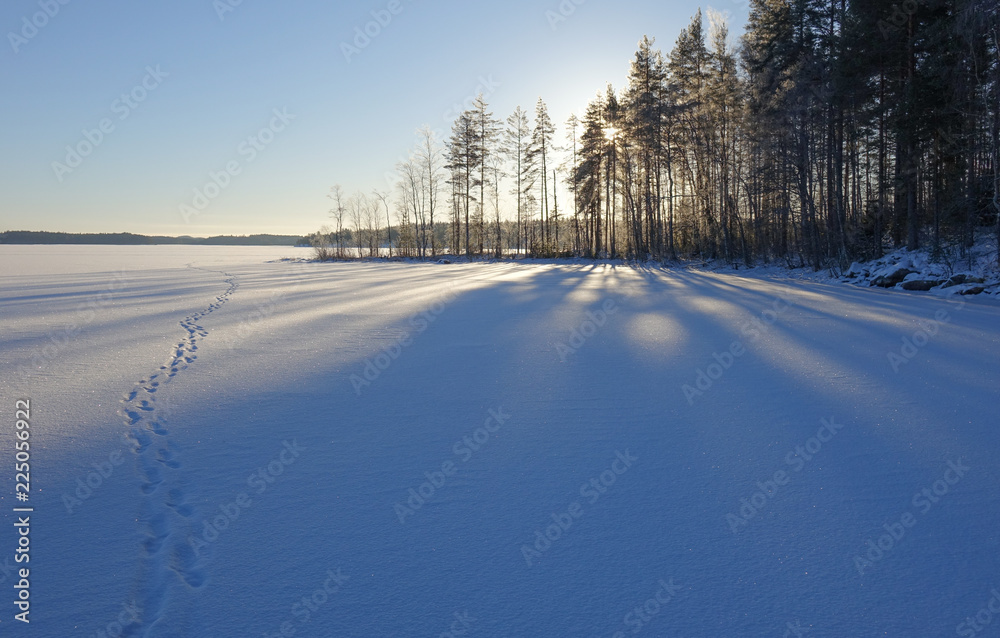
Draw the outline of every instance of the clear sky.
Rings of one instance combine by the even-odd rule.
[[[386,176],[415,143],[414,131],[424,123],[447,133],[457,106],[483,89],[495,115],[504,120],[518,104],[532,113],[538,96],[546,100],[561,143],[569,113],[581,115],[588,101],[609,83],[622,88],[637,42],[646,33],[667,53],[699,7],[694,3],[657,0],[563,0],[509,0],[502,2],[407,0],[324,1],[316,0],[146,0],[141,2],[64,0],[5,0],[0,7],[0,28],[5,36],[0,55],[0,229],[191,235],[270,233],[305,234],[329,222],[327,192],[337,182],[349,191],[386,188]],[[740,33],[746,17],[746,0],[718,0],[713,8],[731,14],[731,32]],[[355,37],[367,28],[374,38]]]

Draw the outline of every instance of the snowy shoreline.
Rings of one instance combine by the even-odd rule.
[[[459,255],[441,254],[432,259],[396,258],[363,258],[359,260],[318,260],[310,258],[281,258],[276,262],[396,264],[498,264],[624,267],[640,269],[675,270],[743,275],[750,273],[769,277],[829,283],[843,283],[863,288],[870,287],[909,292],[926,292],[932,295],[946,297],[955,295],[1000,298],[1000,267],[997,263],[996,249],[982,241],[968,251],[967,257],[933,259],[929,249],[912,250],[896,249],[879,258],[864,262],[855,262],[844,272],[838,273],[835,268],[827,267],[812,271],[809,267],[792,267],[775,262],[753,266],[735,265],[720,260],[678,261],[570,258],[471,258]]]

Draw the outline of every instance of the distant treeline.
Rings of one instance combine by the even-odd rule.
[[[7,231],[0,233],[0,244],[79,244],[102,245],[153,245],[162,244],[185,245],[248,246],[284,246],[309,245],[309,238],[300,236],[260,234],[243,236],[215,236],[206,238],[186,236],[175,237],[163,236],[150,236],[128,233],[72,233],[29,231]]]

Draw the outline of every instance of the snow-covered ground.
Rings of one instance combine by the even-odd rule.
[[[924,293],[942,297],[982,295],[1000,297],[1000,266],[997,262],[997,246],[992,237],[983,236],[974,246],[963,253],[955,247],[945,248],[936,259],[928,247],[911,252],[904,248],[892,250],[880,258],[865,262],[853,262],[846,271],[830,268],[814,271],[808,268],[791,268],[779,262],[756,266],[750,269],[754,275],[808,280],[812,281],[849,283],[861,287],[876,287],[904,291]],[[711,262],[695,268],[720,273],[734,273],[740,270],[720,262]]]
[[[922,292],[931,292],[943,296],[1000,295],[1000,268],[997,263],[996,248],[992,241],[982,241],[963,257],[945,252],[940,259],[933,259],[929,250],[907,251],[903,249],[894,251],[880,259],[867,263],[854,263],[847,271],[839,276],[839,280],[863,286],[872,286]]]
[[[1000,302],[985,296],[944,298],[748,274],[648,269],[589,264],[319,264],[274,261],[308,250],[188,247],[3,247],[0,254],[0,462],[4,467],[0,577],[10,602],[16,595],[14,481],[15,401],[31,400],[30,628],[26,632],[9,601],[0,617],[3,635],[64,636],[561,636],[996,636],[1000,595]]]

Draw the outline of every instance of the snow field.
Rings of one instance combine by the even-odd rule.
[[[953,301],[879,290],[722,274],[592,265],[516,264],[264,264],[257,254],[214,250],[175,255],[146,250],[146,264],[124,268],[109,255],[89,256],[94,266],[9,276],[0,287],[4,402],[29,395],[35,405],[36,538],[35,636],[96,635],[118,621],[128,636],[363,635],[502,636],[947,635],[979,626],[1000,572],[996,408],[1000,393],[1000,310],[988,298]],[[82,303],[124,271],[125,283],[52,360],[25,377],[16,373]],[[101,484],[69,514],[62,501],[95,473]]]

